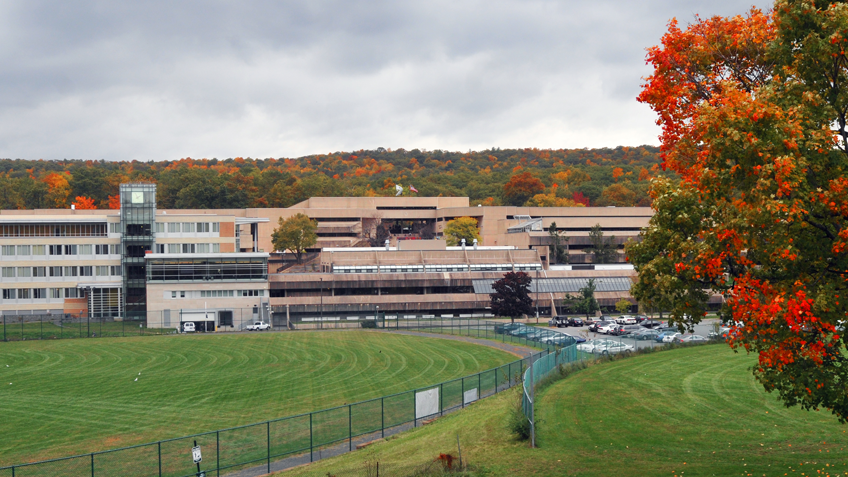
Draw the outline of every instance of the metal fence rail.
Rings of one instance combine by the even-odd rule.
[[[381,321],[379,328],[411,330],[481,338],[545,348],[526,357],[501,366],[459,378],[408,391],[314,412],[134,446],[0,468],[0,477],[97,476],[150,476],[185,477],[197,475],[197,468],[192,459],[191,450],[195,441],[202,451],[201,469],[208,475],[256,476],[351,451],[356,445],[419,426],[425,421],[465,407],[472,402],[508,389],[522,381],[522,373],[532,360],[563,356],[576,356],[573,343],[564,349],[547,343],[557,332],[535,329],[523,334],[512,329],[514,325],[470,319],[445,319],[399,320],[388,325]]]

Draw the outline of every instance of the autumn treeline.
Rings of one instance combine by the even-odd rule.
[[[467,153],[439,151],[377,149],[309,156],[293,159],[182,159],[177,161],[121,162],[71,160],[0,160],[0,209],[69,208],[73,203],[78,208],[118,208],[119,184],[129,182],[153,182],[158,185],[157,204],[158,208],[190,208],[197,209],[267,207],[287,207],[314,196],[394,196],[396,183],[404,186],[404,196],[469,196],[473,205],[606,206],[645,206],[651,204],[647,191],[650,178],[660,174],[658,150],[653,147],[644,146],[609,149],[494,149]]]

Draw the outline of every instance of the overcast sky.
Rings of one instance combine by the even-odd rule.
[[[728,0],[486,1],[356,1],[78,1],[0,1],[0,158],[50,159],[171,160],[187,157],[288,157],[382,147],[457,150],[524,147],[569,148],[656,144],[659,131],[650,108],[635,101],[643,77],[651,72],[645,64],[645,48],[658,43],[672,16],[685,25],[700,16],[743,14],[752,5]]]

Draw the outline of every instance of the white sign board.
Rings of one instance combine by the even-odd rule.
[[[478,400],[478,390],[479,389],[475,388],[464,392],[463,398],[466,405],[477,400]]]
[[[439,388],[438,387],[416,393],[415,398],[416,419],[419,419],[437,414],[439,413]]]
[[[197,464],[201,462],[202,460],[201,450],[200,446],[196,446],[192,448],[192,455],[194,463]]]

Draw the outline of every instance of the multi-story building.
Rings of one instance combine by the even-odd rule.
[[[606,307],[628,296],[633,270],[624,261],[621,244],[647,224],[652,212],[647,208],[603,208],[469,207],[468,198],[394,197],[362,198],[313,198],[287,209],[157,210],[154,184],[124,184],[121,188],[121,210],[0,210],[0,270],[2,274],[0,313],[7,317],[81,315],[94,317],[146,319],[148,327],[176,328],[182,322],[193,321],[202,329],[236,329],[252,319],[272,320],[279,326],[290,320],[344,320],[380,314],[400,319],[408,315],[486,316],[491,284],[507,271],[527,271],[534,279],[531,293],[543,314],[555,312],[558,300],[593,278],[598,279],[598,299]],[[319,240],[300,265],[290,255],[273,251],[271,235],[279,220],[302,212],[317,221]],[[441,238],[448,220],[465,216],[478,220],[481,243],[449,248]],[[619,252],[614,264],[591,264],[589,229],[598,223],[607,236],[614,235]],[[568,239],[569,265],[550,265],[548,255],[552,222]]]

